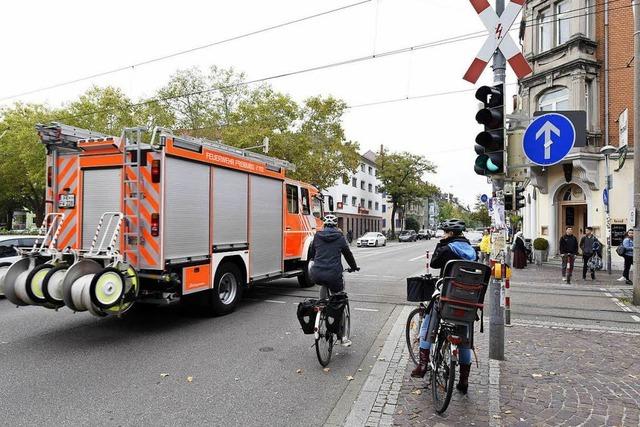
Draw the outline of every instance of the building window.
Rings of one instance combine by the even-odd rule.
[[[354,176],[352,179],[352,186],[356,188],[357,188],[357,180]]]
[[[382,206],[382,213],[386,213],[386,206],[384,203]]]
[[[371,192],[373,191],[373,187],[372,184],[368,184],[368,191]]]
[[[375,210],[378,211],[379,209],[379,202],[375,202]]]
[[[369,175],[373,175],[373,169],[370,165],[368,168],[368,171]]]
[[[382,220],[382,227],[385,228],[386,228],[387,224],[386,226],[386,220],[384,217]]]
[[[361,181],[360,186],[361,189],[364,190],[365,190],[365,181]]]
[[[344,194],[342,196],[342,201],[343,205],[347,205],[348,201],[348,195]]]
[[[362,172],[365,172],[365,166],[366,165],[362,164],[360,166]]]
[[[357,206],[357,197],[352,197],[352,206],[355,206],[353,207]]]
[[[587,0],[587,4],[585,13],[585,35],[591,39],[595,39],[594,24],[595,9],[594,4],[594,0]]]
[[[549,7],[539,12],[537,20],[538,26],[538,48],[539,52],[544,52],[550,49],[552,44],[552,31],[553,21],[551,20]]]
[[[560,2],[556,3],[556,44],[560,45],[567,42],[570,37],[570,21],[569,17],[567,13],[570,8],[568,0],[565,0]]]
[[[366,199],[362,198],[360,200],[360,207],[363,208],[365,207],[365,200]]]
[[[372,202],[370,199],[368,202],[368,209],[371,210],[372,208]]]
[[[546,92],[539,98],[539,111],[548,111],[569,110],[569,92],[567,88],[562,87],[560,88],[556,88]]]

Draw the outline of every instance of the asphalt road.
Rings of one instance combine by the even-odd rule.
[[[315,426],[324,424],[349,386],[348,376],[363,380],[372,364],[383,328],[398,305],[405,304],[405,277],[425,272],[425,250],[433,250],[436,240],[412,243],[394,244],[378,248],[352,248],[362,270],[346,276],[352,311],[352,348],[336,348],[329,372],[323,371],[316,359],[312,336],[302,334],[295,315],[296,304],[303,299],[317,296],[317,288],[300,289],[292,278],[253,288],[233,314],[216,318],[203,318],[185,314],[175,307],[141,311],[122,319],[114,318],[98,319],[86,313],[73,314],[67,308],[56,312],[37,307],[14,308],[7,300],[0,300],[0,400],[2,408],[2,425],[174,425]],[[535,283],[516,271],[513,281],[513,321],[546,322],[571,322],[630,328],[640,326],[625,313],[597,286],[582,288],[554,283]]]

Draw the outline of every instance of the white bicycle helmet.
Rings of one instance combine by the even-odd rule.
[[[327,226],[336,227],[338,223],[338,219],[335,215],[331,214],[329,214],[325,216],[323,220],[324,221],[324,225]]]

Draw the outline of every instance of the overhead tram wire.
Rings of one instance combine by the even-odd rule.
[[[488,34],[485,30],[447,38],[421,44],[374,54],[307,68],[286,72],[252,80],[236,83],[220,87],[194,91],[172,96],[157,98],[153,98],[129,105],[130,108],[176,99],[184,98],[189,96],[221,91],[227,89],[259,83],[307,73],[317,71],[343,66],[396,55],[464,41],[484,37]],[[75,115],[69,115],[57,117],[55,121],[61,121],[74,118],[83,117],[94,114],[107,113],[122,110],[118,108],[108,108]]]
[[[33,94],[44,91],[66,86],[88,80],[120,72],[162,61],[190,53],[238,40],[292,25],[324,16],[369,3],[374,0],[361,0],[361,1],[340,7],[299,18],[245,33],[234,36],[203,45],[191,48],[165,55],[153,58],[136,63],[89,75],[31,90],[0,98],[0,101],[4,101],[19,97]]]

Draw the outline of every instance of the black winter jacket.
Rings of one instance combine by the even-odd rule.
[[[564,234],[560,239],[559,246],[559,250],[560,254],[577,254],[578,252],[579,245],[576,237],[572,235],[568,235]]]
[[[437,245],[430,262],[430,267],[433,268],[443,269],[447,262],[451,260],[467,260],[476,261],[476,254],[468,239],[462,236],[454,236],[454,237],[442,239]]]
[[[309,259],[314,261],[310,272],[312,280],[317,284],[327,286],[333,291],[340,291],[342,287],[342,276],[343,270],[341,256],[343,255],[351,269],[357,269],[357,264],[344,236],[339,229],[332,227],[325,227],[324,229],[316,233],[309,252]]]

